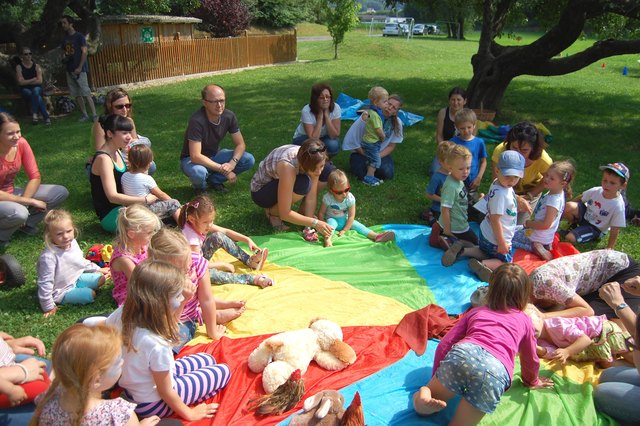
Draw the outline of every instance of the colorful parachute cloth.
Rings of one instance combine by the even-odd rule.
[[[219,341],[211,342],[200,327],[195,337],[180,355],[204,351],[213,354],[218,361],[228,363],[233,373],[229,385],[211,401],[221,403],[214,418],[190,423],[196,425],[261,425],[288,424],[288,419],[302,404],[280,416],[257,417],[248,408],[249,400],[262,394],[261,375],[252,373],[247,366],[248,354],[271,334],[306,327],[311,319],[318,317],[331,319],[342,326],[345,339],[357,353],[357,363],[339,372],[329,372],[312,363],[305,376],[305,398],[325,389],[341,390],[348,405],[356,390],[360,391],[367,425],[444,425],[451,417],[456,405],[454,400],[445,411],[427,419],[416,416],[411,407],[411,394],[430,379],[437,340],[430,340],[423,356],[417,356],[393,330],[405,315],[433,303],[440,305],[452,314],[463,313],[469,306],[469,296],[482,282],[473,277],[464,260],[447,269],[440,265],[441,251],[428,246],[429,227],[415,225],[385,225],[384,229],[396,231],[396,243],[375,244],[352,231],[335,240],[332,249],[305,242],[299,233],[286,233],[252,238],[260,247],[269,247],[269,258],[264,270],[277,284],[266,289],[245,285],[212,286],[216,297],[228,300],[246,300],[247,311],[229,324],[227,335]],[[569,364],[563,367],[553,364],[543,364],[543,375],[554,378],[555,389],[531,391],[522,385],[518,366],[512,386],[504,396],[497,411],[483,419],[482,425],[532,424],[597,425],[616,424],[612,420],[596,412],[591,396],[599,373],[592,364]],[[515,254],[528,270],[537,265],[538,260],[519,253]],[[225,253],[216,253],[215,259],[233,261]],[[236,268],[241,270],[245,267],[236,262]]]

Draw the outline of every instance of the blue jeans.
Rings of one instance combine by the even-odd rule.
[[[364,152],[367,159],[367,165],[372,167],[376,169],[380,168],[381,164],[380,149],[380,143],[368,143],[362,142],[361,147]]]
[[[330,158],[338,154],[340,150],[340,143],[339,139],[335,139],[331,138],[327,135],[319,138],[325,145],[327,149],[327,154]],[[310,137],[303,135],[292,139],[292,144],[300,146]]]
[[[635,368],[629,367],[614,367],[605,370],[600,377],[600,383],[595,389],[593,393],[594,401],[597,409],[616,419],[623,425],[636,425],[640,424],[640,407],[637,403],[640,399],[640,376]]]
[[[212,171],[201,165],[193,163],[189,157],[186,157],[181,160],[181,168],[183,172],[190,180],[195,189],[207,189],[207,184],[212,185],[221,184],[227,181],[227,177],[217,172]],[[255,160],[252,154],[245,152],[241,157],[236,166],[233,172],[237,175],[253,167]],[[209,159],[219,164],[227,163],[233,158],[234,150],[223,149]]]
[[[362,180],[366,174],[367,170],[367,158],[363,155],[353,151],[350,156],[350,168],[352,173],[358,178]],[[394,163],[391,155],[386,156],[381,158],[381,166],[375,170],[374,176],[379,179],[385,180],[385,181],[393,179],[394,175]]]
[[[39,85],[34,87],[21,87],[21,94],[25,100],[26,100],[30,103],[31,113],[34,114],[41,113],[44,120],[49,120],[49,115],[43,100],[42,95],[42,89]]]

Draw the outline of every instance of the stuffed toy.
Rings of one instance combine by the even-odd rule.
[[[365,425],[360,396],[356,391],[352,402],[345,412],[343,407],[344,401],[343,397],[338,391],[332,390],[327,390],[319,393],[306,399],[303,406],[303,411],[294,415],[288,426],[363,426]]]
[[[346,343],[342,341],[343,337],[341,328],[334,322],[324,319],[313,319],[307,329],[288,331],[270,337],[262,342],[249,356],[248,365],[251,371],[255,373],[262,372],[262,383],[266,394],[274,394],[279,387],[289,381],[291,374],[297,369],[303,376],[313,359],[322,368],[335,371],[341,370],[354,363],[356,358],[355,351]],[[277,406],[289,405],[289,401],[281,401]]]
[[[95,244],[87,249],[85,258],[101,267],[108,267],[113,251],[113,247],[109,244],[105,245],[99,244]]]

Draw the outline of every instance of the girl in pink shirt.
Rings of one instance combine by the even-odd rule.
[[[554,383],[549,379],[538,376],[539,360],[536,354],[536,341],[532,321],[523,311],[528,301],[532,285],[526,272],[518,265],[505,263],[494,270],[491,276],[487,298],[488,304],[468,311],[440,343],[436,351],[432,377],[429,383],[418,390],[413,397],[414,408],[419,415],[427,416],[443,410],[447,405],[447,401],[457,395],[462,397],[450,424],[478,424],[485,414],[493,412],[500,401],[501,396],[511,385],[516,353],[520,354],[523,383],[533,389],[551,387]]]

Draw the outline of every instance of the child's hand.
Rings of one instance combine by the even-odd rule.
[[[536,352],[538,356],[538,357],[542,358],[543,357],[547,354],[547,349],[539,345],[536,345]]]
[[[530,389],[548,389],[554,387],[554,383],[552,379],[544,377],[539,377],[538,380],[537,384],[530,387]]]
[[[217,269],[225,271],[230,273],[234,273],[235,271],[235,266],[230,263],[226,263],[222,262],[224,263],[219,263]]]
[[[227,330],[226,326],[225,326],[221,324],[217,324],[215,329],[212,335],[208,335],[214,340],[218,340],[225,335],[225,334]]]
[[[104,268],[100,268],[99,271],[105,278],[105,280],[107,280],[111,278],[111,272],[110,268],[106,267]]]
[[[361,119],[366,122],[369,118],[369,112],[367,110],[363,110],[361,115]]]
[[[17,385],[13,385],[9,391],[7,396],[12,407],[18,405],[26,399],[27,397],[26,391],[22,387]]]
[[[248,246],[250,251],[253,252],[260,250],[260,249],[254,242],[250,237],[247,242]]]
[[[182,292],[185,302],[187,302],[193,298],[197,291],[197,287],[191,280],[185,279],[185,282],[183,286],[183,292]]]
[[[504,241],[498,244],[498,253],[503,254],[508,254],[510,250],[510,248]]]
[[[142,426],[151,426],[155,425],[159,423],[161,419],[157,416],[153,416],[140,420],[139,424]]]
[[[203,403],[191,408],[191,415],[189,420],[194,421],[200,420],[204,418],[212,418],[216,412],[218,408],[219,404],[215,403],[209,404]]]
[[[561,362],[563,364],[565,364],[570,355],[568,351],[564,348],[558,348],[551,354],[550,359],[553,360]]]
[[[150,193],[146,195],[145,199],[147,204],[151,204],[155,203],[158,199],[158,197]]]
[[[342,230],[337,233],[338,237],[339,237],[343,236],[346,231],[344,230]]]
[[[47,312],[44,312],[43,316],[44,318],[48,318],[56,314],[58,307],[57,309],[57,306],[51,310]]]

